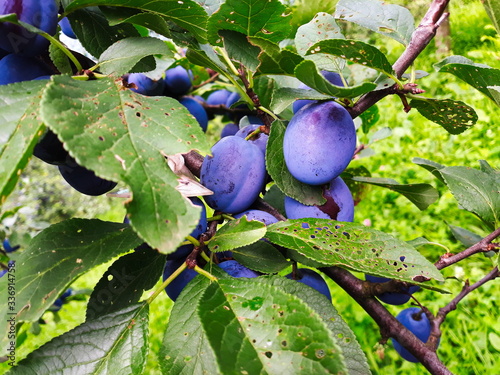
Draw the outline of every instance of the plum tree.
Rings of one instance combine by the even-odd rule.
[[[317,205],[308,206],[301,203],[288,196],[285,197],[284,205],[287,217],[290,219],[297,219],[310,217],[330,219],[341,221],[352,222],[354,218],[354,202],[349,188],[341,178],[337,177],[323,188],[323,195],[327,201],[325,204],[319,206]]]
[[[425,313],[419,308],[415,307],[411,307],[403,310],[397,314],[396,319],[401,323],[421,341],[426,343],[430,335],[431,329],[431,325]],[[416,363],[420,361],[397,341],[398,340],[393,339],[393,344],[396,351],[407,361]]]
[[[104,194],[110,191],[116,187],[117,183],[99,177],[92,171],[84,167],[79,165],[74,162],[58,165],[59,172],[66,182],[76,190],[85,195],[96,196]]]
[[[164,80],[161,78],[158,80],[154,80],[148,77],[143,73],[132,73],[128,75],[127,80],[129,84],[133,84],[136,86],[131,88],[132,91],[148,96],[157,96],[162,95],[164,90],[165,84]]]
[[[418,286],[410,286],[402,289],[400,293],[396,292],[385,292],[381,294],[377,295],[377,298],[383,302],[393,305],[401,305],[409,301],[411,297],[411,295],[421,288]],[[390,281],[391,279],[366,274],[365,277],[366,281],[382,283]]]
[[[189,112],[193,115],[198,122],[203,131],[206,131],[208,126],[208,116],[206,111],[203,106],[198,100],[191,96],[185,96],[181,98],[180,97],[179,101],[183,106],[187,108]]]
[[[246,210],[257,198],[264,185],[266,173],[264,156],[258,147],[242,138],[234,136],[229,136],[223,138],[214,145],[211,150],[212,155],[204,158],[200,173],[200,182],[215,193],[204,198],[208,205],[216,210],[231,213],[236,213]]]
[[[192,86],[192,73],[183,67],[179,65],[166,71],[164,80],[165,82],[164,96],[169,96],[176,97],[186,95],[190,90]]]
[[[309,286],[322,294],[331,301],[332,300],[330,290],[327,284],[321,275],[311,269],[305,268],[297,268],[295,272],[291,272],[285,276],[289,279],[295,280]]]
[[[300,181],[312,185],[319,185],[327,183],[340,175],[348,165],[353,156],[356,145],[356,132],[353,120],[345,108],[333,101],[313,103],[307,105],[294,115],[286,130],[283,142],[284,157],[288,169],[293,176]]]
[[[2,73],[0,76],[0,85],[4,85],[13,83],[33,80],[41,76],[49,75],[53,73],[47,65],[39,60],[32,57],[28,57],[14,54],[9,54],[0,60],[0,70]]]

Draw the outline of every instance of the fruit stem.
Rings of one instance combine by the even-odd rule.
[[[204,270],[198,266],[195,266],[194,270],[200,274],[206,277],[212,281],[216,281],[218,280],[217,277],[214,276],[208,272]]]
[[[184,270],[187,266],[185,262],[183,262],[180,267],[169,276],[153,294],[148,298],[146,302],[147,304],[151,304],[158,295]]]
[[[262,106],[260,106],[257,108],[271,116],[274,120],[279,120],[279,119],[273,112]]]
[[[199,240],[190,235],[189,235],[185,237],[187,238],[186,239],[195,246],[199,247],[200,246],[200,242],[198,241]]]

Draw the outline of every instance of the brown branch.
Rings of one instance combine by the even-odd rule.
[[[394,64],[393,68],[398,78],[406,71],[435,36],[437,29],[447,16],[445,9],[450,0],[434,0],[431,4],[426,14],[413,34],[410,42],[405,50]],[[354,107],[347,108],[353,118],[358,116],[370,107],[394,91],[394,87],[371,92],[366,94],[355,103]]]

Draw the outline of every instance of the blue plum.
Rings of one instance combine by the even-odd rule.
[[[385,292],[381,294],[376,296],[379,300],[385,303],[393,305],[401,305],[409,301],[411,297],[411,295],[421,288],[418,286],[410,286],[410,287],[402,289],[401,293],[391,292]],[[372,282],[377,282],[381,283],[390,281],[392,279],[386,278],[373,276],[368,274],[364,276],[366,280]]]
[[[56,34],[58,18],[58,5],[56,0],[2,0],[0,3],[0,15],[15,13],[19,20],[32,25],[52,35]],[[0,48],[11,53],[27,56],[36,56],[47,50],[49,45],[49,41],[40,35],[28,31],[22,27],[9,23],[0,23]]]
[[[228,260],[218,264],[218,266],[231,276],[237,278],[254,278],[260,276],[258,273],[242,265],[235,260]]]
[[[208,124],[208,116],[206,111],[202,104],[197,100],[193,97],[189,96],[185,96],[178,100],[183,106],[187,108],[189,112],[193,115],[198,122],[203,131],[206,131]]]
[[[410,331],[420,340],[425,343],[426,343],[430,335],[431,329],[431,325],[425,313],[420,313],[422,309],[415,307],[411,307],[403,310],[396,316],[397,320]],[[395,350],[401,355],[401,357],[410,362],[417,363],[420,361],[406,349],[396,340],[392,339]]]
[[[85,195],[96,196],[104,194],[112,190],[118,183],[111,181],[96,176],[94,172],[83,167],[73,162],[69,164],[57,165],[62,177],[66,180],[66,182],[76,190]]]
[[[143,73],[132,73],[128,75],[127,82],[130,84],[135,84],[136,88],[131,88],[132,91],[139,93],[146,96],[158,96],[162,95],[164,90],[165,84],[164,80],[161,78],[158,80],[154,80],[148,77]]]
[[[229,213],[237,213],[246,210],[255,200],[264,186],[266,177],[265,160],[261,151],[258,147],[242,138],[234,136],[227,136],[218,141],[211,149],[212,156],[206,156],[202,164],[200,176],[201,184],[213,191],[213,195],[206,196],[205,200],[209,206],[216,210]]]
[[[254,136],[250,139],[248,141],[256,145],[262,152],[265,157],[267,144],[269,136],[266,134],[261,132]],[[256,124],[252,124],[244,127],[237,132],[234,136],[240,137],[245,139],[247,137],[253,132],[257,130],[261,125]]]
[[[9,239],[5,238],[3,241],[3,248],[6,253],[10,253],[15,251],[19,249],[20,247],[20,245],[12,246],[10,243]]]
[[[325,71],[321,72],[324,77],[331,83],[337,86],[344,86],[344,84],[342,80],[340,75],[337,73],[332,72],[323,70]],[[297,113],[302,107],[310,103],[316,102],[313,100],[303,99],[299,99],[294,102],[292,106],[293,113]],[[300,90],[301,89],[305,89],[310,90],[311,88],[303,83],[299,85]]]
[[[218,90],[214,91],[207,97],[206,103],[209,105],[225,105],[229,97],[232,93],[231,91],[223,89]]]
[[[304,183],[312,185],[321,185],[333,180],[344,171],[353,157],[356,145],[356,130],[352,118],[344,107],[334,101],[328,101],[308,104],[293,116],[285,132],[283,143],[284,158],[287,168],[296,179]]]
[[[277,222],[279,220],[267,212],[260,210],[248,210],[234,215],[234,218],[238,219],[244,216],[246,216],[248,220],[254,220],[258,221],[263,222],[266,226]]]
[[[227,123],[229,124],[225,125],[221,132],[221,138],[223,138],[227,136],[234,135],[239,131],[239,127],[237,124],[233,123]]]
[[[68,37],[73,39],[77,39],[77,38],[67,17],[63,17],[59,22],[59,26],[61,27],[61,31]]]
[[[176,97],[177,96],[182,96],[188,93],[192,87],[192,73],[181,66],[177,66],[167,70],[165,74],[165,86],[164,95]]]
[[[289,219],[312,218],[320,218],[331,219],[339,221],[352,222],[354,218],[354,203],[352,195],[348,187],[340,177],[337,177],[328,185],[323,189],[323,196],[328,200],[323,206],[307,206],[297,201],[290,197],[285,197],[284,203],[286,214]]]
[[[197,272],[191,269],[185,268],[165,289],[165,290],[170,299],[175,302],[179,295],[187,284],[197,275]],[[181,258],[177,259],[167,260],[166,264],[164,268],[163,277],[163,282],[169,277],[181,266],[185,259]]]
[[[55,133],[54,133],[49,129],[35,146],[33,151],[33,155],[45,162],[49,164],[58,165],[66,163],[67,159],[69,156],[68,152],[64,149],[63,145]]]
[[[0,85],[4,85],[18,82],[29,81],[41,76],[50,75],[52,72],[49,67],[40,61],[32,57],[27,57],[14,54],[9,54],[1,59],[0,60]]]
[[[285,276],[289,279],[295,280],[313,288],[322,294],[326,297],[331,301],[331,294],[328,286],[322,276],[313,270],[306,268],[297,268],[296,279],[293,276],[293,272]]]

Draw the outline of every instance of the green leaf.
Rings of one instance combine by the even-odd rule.
[[[308,86],[316,90],[320,93],[327,95],[331,97],[352,98],[360,96],[373,90],[376,86],[374,83],[366,82],[361,85],[347,88],[338,86],[332,84],[326,79],[323,76],[318,70],[314,62],[307,60],[305,60],[295,67],[295,75],[297,78]]]
[[[45,312],[72,281],[85,272],[98,265],[108,261],[113,257],[127,252],[142,242],[129,226],[121,223],[104,222],[96,219],[72,219],[51,226],[36,236],[25,250],[19,254],[16,260],[16,305],[14,310],[17,314],[17,321],[36,321]],[[2,304],[0,310],[0,316],[7,316],[13,309],[9,310],[7,304]],[[7,320],[3,319],[0,323],[0,331],[2,336],[6,331]],[[6,283],[0,283],[0,292],[7,296]]]
[[[418,109],[419,113],[428,119],[440,125],[451,134],[460,134],[476,124],[478,117],[473,108],[462,102],[446,99],[442,100],[430,99],[422,100],[414,99],[409,103],[411,107]]]
[[[246,36],[243,33],[227,30],[220,31],[220,35],[223,39],[224,47],[230,58],[242,64],[251,71],[255,72],[260,63],[258,56],[261,51],[259,47],[250,44]]]
[[[384,54],[375,47],[360,41],[345,39],[330,39],[328,40],[322,40],[315,44],[309,49],[308,54],[323,53],[330,54],[347,60],[376,70],[389,76],[394,76],[394,72],[391,65]]]
[[[119,25],[125,23],[130,23],[135,25],[144,27],[166,37],[171,37],[169,26],[167,19],[159,15],[151,13],[142,12],[138,10],[130,8],[106,7],[100,7],[101,10],[106,17],[111,27],[112,26]]]
[[[319,205],[323,204],[327,201],[322,195],[322,189],[317,186],[313,186],[305,184],[295,179],[289,172],[284,160],[283,147],[283,139],[286,128],[284,124],[280,121],[276,121],[272,124],[266,150],[266,167],[268,172],[273,179],[275,183],[285,194],[302,203],[308,205],[318,204]]]
[[[50,44],[49,49],[50,59],[56,67],[59,72],[63,74],[73,74],[73,69],[71,65],[70,60],[66,54],[58,47],[53,44]]]
[[[173,57],[173,53],[169,49],[165,42],[155,38],[136,37],[119,40],[104,51],[99,58],[100,69],[103,74],[112,74],[119,76],[129,72],[144,58],[155,54],[162,55],[169,57]]]
[[[227,222],[224,226],[217,231],[208,244],[209,249],[214,252],[220,252],[230,250],[253,243],[264,237],[266,230],[266,225],[262,222],[253,220],[249,221],[247,220],[246,216],[241,218]]]
[[[254,79],[254,84],[253,88],[255,92],[259,98],[261,105],[265,107],[265,108],[269,108],[273,99],[275,88],[277,84],[274,79],[266,76],[259,76]]]
[[[439,192],[432,186],[424,183],[403,185],[394,180],[386,178],[362,177],[352,177],[352,180],[386,188],[401,194],[411,201],[415,206],[421,210],[424,210],[439,198]]]
[[[488,88],[490,86],[500,86],[500,69],[495,69],[483,64],[475,64],[473,61],[461,56],[451,56],[434,65],[436,69],[440,72],[450,73],[454,75],[458,78],[464,81],[491,99],[496,100]]]
[[[479,242],[484,238],[480,236],[464,228],[463,228],[449,224],[448,225],[454,237],[467,248],[472,246]]]
[[[258,374],[273,374],[296,373],[299,368],[306,374],[346,372],[344,360],[334,334],[318,313],[301,299],[278,286],[272,284],[272,278],[266,280],[223,278],[208,287],[202,297],[197,309],[200,317],[203,329],[214,352],[221,372],[225,374],[241,373]],[[310,293],[318,293],[308,287]]]
[[[0,86],[0,123],[0,205],[2,205],[15,187],[19,178],[21,172],[27,164],[32,153],[34,147],[43,131],[43,126],[40,116],[40,99],[47,83],[44,81],[30,81],[7,85]]]
[[[46,91],[42,103],[42,116],[45,123],[55,132],[78,163],[94,171],[101,177],[115,181],[124,181],[130,188],[134,199],[126,203],[133,229],[151,246],[166,254],[174,251],[199,221],[199,207],[193,205],[176,190],[178,184],[177,177],[167,165],[164,155],[172,155],[197,149],[203,152],[210,152],[206,138],[198,123],[181,104],[174,99],[165,97],[145,97],[122,87],[119,80],[103,79],[95,81],[77,81],[65,76],[55,76],[53,82]]]
[[[367,110],[360,114],[359,118],[360,117],[362,121],[362,124],[361,128],[363,132],[363,133],[367,134],[373,125],[374,125],[379,121],[380,117],[379,110],[377,105],[374,105],[370,107]]]
[[[495,28],[500,35],[500,5],[497,1],[493,0],[485,0],[482,2],[485,8],[486,12],[491,20]],[[499,346],[500,348],[500,344],[497,348],[498,351],[500,351]]]
[[[188,49],[186,56],[189,61],[193,64],[209,68],[217,72],[222,73],[227,71],[227,67],[223,64],[213,50],[209,45],[200,45],[202,50],[198,50]]]
[[[198,275],[183,289],[172,308],[158,357],[163,374],[173,375],[198,374],[202,374],[219,375],[221,372],[218,366],[215,355],[202,328],[200,316],[197,314],[196,310],[204,293],[211,282],[206,278]],[[215,271],[219,267],[213,267]],[[219,270],[221,275],[223,270]]]
[[[410,42],[412,34],[415,29],[415,22],[413,17],[409,10],[398,5],[385,3],[377,0],[340,0],[337,4],[335,14],[335,18],[354,23],[383,35],[390,37],[406,46]]]
[[[148,323],[149,305],[144,304],[130,306],[126,308],[87,322],[58,337],[36,350],[10,370],[8,374],[31,375],[52,375],[58,373],[99,374],[135,374],[142,374],[146,363],[148,347]]]
[[[458,166],[442,168],[439,171],[448,187],[461,207],[476,214],[480,218],[492,229],[497,228],[500,224],[500,193],[499,189],[500,183],[500,174],[491,174],[476,169]]]
[[[387,277],[409,282],[421,281],[429,279],[444,280],[442,276],[435,266],[408,244],[383,232],[358,224],[321,219],[303,218],[305,219],[289,220],[272,224],[267,227],[266,238],[278,245],[291,249],[300,258],[302,263],[312,261],[311,266],[339,266],[353,271],[367,273],[382,277]]]
[[[289,36],[291,29],[289,14],[287,14],[287,8],[278,0],[270,0],[266,1],[256,0],[228,0],[209,18],[208,25],[208,39],[211,44],[221,44],[218,35],[218,31],[223,30],[232,30],[243,34],[247,36],[254,36],[278,43]]]
[[[425,159],[416,157],[412,159],[412,162],[422,167],[430,172],[443,183],[445,183],[445,182],[443,178],[439,172],[439,170],[446,167],[447,166]]]
[[[144,291],[149,290],[155,286],[162,274],[166,260],[166,256],[157,252],[145,244],[142,244],[132,253],[124,255],[114,262],[106,271],[94,288],[87,305],[86,314],[86,320],[92,320],[100,316],[118,311],[138,302],[142,296]]]
[[[327,100],[332,99],[330,95],[321,94],[314,90],[299,89],[286,87],[279,87],[275,92],[273,96],[272,101],[270,105],[271,109],[276,113],[281,113],[288,108],[291,104],[297,100],[301,99],[320,100]]]
[[[371,136],[369,140],[369,144],[375,143],[376,142],[387,138],[391,136],[392,134],[392,129],[388,127],[382,127],[373,134]]]
[[[259,240],[252,244],[232,250],[232,254],[235,260],[250,269],[264,273],[277,273],[290,266],[290,262],[286,260],[284,256],[274,246],[263,240]]]
[[[500,85],[495,85],[497,86],[488,86],[486,87],[491,95],[493,99],[498,106],[500,106]]]
[[[181,1],[173,0],[84,0],[76,0],[69,4],[65,10],[68,14],[79,9],[91,6],[110,6],[132,8],[151,13],[158,16],[167,18],[194,35],[198,41],[202,43],[206,41],[206,29],[207,15],[204,9],[193,0],[183,0]]]

